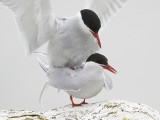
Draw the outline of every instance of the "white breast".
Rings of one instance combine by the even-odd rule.
[[[79,16],[75,16],[68,18],[65,20],[58,20],[58,30],[55,35],[52,41],[49,42],[48,53],[50,66],[63,67],[68,67],[72,68],[74,66],[80,65],[92,54],[96,52],[99,48],[97,42],[93,36],[89,31],[89,29],[87,33],[86,30],[82,29],[81,24],[79,21]]]
[[[75,91],[67,91],[67,93],[73,96],[73,97],[85,99],[88,98],[90,98],[96,95],[101,91],[105,84],[104,83],[104,78],[103,73],[104,71],[102,67],[97,64],[93,62],[87,62],[85,65],[85,66],[81,72],[79,72],[79,75],[82,75],[78,77],[80,78],[79,81],[83,81],[84,79],[85,83],[79,90]]]
[[[90,98],[98,94],[106,84],[107,83],[104,76],[104,69],[99,65],[93,62],[87,62],[84,66],[84,68],[82,69],[73,70],[68,68],[56,68],[49,70],[48,75],[49,80],[48,83],[52,86],[59,89],[65,90],[66,92],[74,97],[86,99],[86,98]],[[111,81],[110,79],[107,80]]]
[[[90,98],[97,95],[103,88],[104,86],[104,81],[102,79],[96,80],[97,79],[93,80],[84,85],[79,91],[66,91],[68,94],[73,96],[74,97],[84,99]]]

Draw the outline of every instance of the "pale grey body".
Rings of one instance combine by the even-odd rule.
[[[83,69],[79,71],[77,71],[78,75],[77,77],[80,79],[77,79],[77,84],[79,84],[79,82],[85,81],[85,83],[83,83],[79,89],[80,90],[74,90],[76,91],[72,90],[66,91],[69,95],[73,95],[72,96],[77,98],[86,99],[96,96],[104,87],[108,88],[108,86],[111,88],[112,86],[111,84],[109,85],[106,84],[105,86],[105,81],[107,81],[108,80],[110,83],[112,82],[111,79],[107,79],[106,75],[108,74],[104,73],[105,71],[102,67],[95,63],[91,62],[87,63],[86,62],[84,69]],[[73,77],[72,79],[74,79]]]
[[[65,19],[56,17],[52,12],[50,0],[0,0],[1,4],[2,3],[13,11],[16,17],[16,20],[21,32],[24,36],[26,44],[27,53],[31,53],[48,41],[49,43],[48,50],[49,62],[50,66],[61,67],[70,67],[70,68],[81,65],[91,54],[96,52],[99,48],[97,41],[93,36],[89,28],[85,25],[80,12],[73,17],[69,17]],[[86,0],[86,3],[83,9],[89,9],[95,12],[98,16],[101,22],[103,28],[105,23],[106,24],[109,19],[127,0]]]
[[[52,40],[50,41],[49,42],[48,50],[48,54],[50,66],[63,67],[68,67],[72,68],[76,66],[80,66],[90,55],[96,52],[99,48],[96,38],[91,34],[89,30],[84,24],[81,18],[81,17],[80,13],[75,16],[64,19],[58,19],[56,25],[57,23],[57,30]]]
[[[112,81],[105,71],[105,69],[98,64],[94,62],[89,62],[85,63],[84,67],[79,69],[73,70],[69,68],[56,68],[50,67],[44,62],[40,59],[37,59],[41,67],[46,71],[48,78],[47,84],[51,85],[53,87],[57,88],[57,89],[66,91],[68,94],[73,96],[73,97],[85,99],[90,98],[98,94],[104,87],[108,89],[111,89],[112,87]]]

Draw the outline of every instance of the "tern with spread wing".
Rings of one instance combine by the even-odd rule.
[[[40,65],[46,73],[48,77],[48,80],[42,91],[41,95],[42,97],[42,94],[45,89],[46,85],[50,85],[60,90],[65,90],[70,96],[73,108],[75,106],[81,106],[81,104],[85,104],[85,99],[91,98],[92,97],[98,94],[102,89],[104,87],[108,89],[111,89],[112,87],[112,81],[108,75],[107,74],[105,70],[108,70],[114,73],[116,73],[116,70],[108,64],[108,61],[106,57],[100,54],[96,53],[94,54],[92,54],[87,60],[83,67],[84,68],[79,68],[74,70],[66,67],[67,68],[57,68],[51,67],[45,63],[45,62],[40,59],[37,59]],[[75,104],[73,101],[73,100],[72,96],[78,98],[84,99],[84,101],[80,104]]]
[[[86,0],[85,7],[79,12],[73,16],[64,18],[56,17],[53,13],[51,9],[50,0],[0,0],[0,2],[12,10],[15,15],[16,20],[21,32],[23,35],[25,40],[27,52],[30,54],[41,46],[48,41],[48,48],[47,52],[49,60],[49,65],[55,67],[67,67],[72,68],[75,66],[80,66],[90,55],[94,53],[101,48],[100,39],[98,33],[102,25],[103,28],[109,19],[127,0]]]

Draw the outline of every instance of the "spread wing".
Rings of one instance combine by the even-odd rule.
[[[46,42],[51,39],[52,36],[56,30],[56,18],[51,14],[51,10],[50,1],[48,0],[0,0],[0,4],[1,3],[11,9],[15,15],[16,20],[21,32],[24,36],[26,45],[27,53],[31,53],[39,47]]]
[[[121,8],[126,1],[129,1],[127,0],[86,0],[85,7],[83,8],[93,10],[95,12],[96,12],[99,17],[101,21],[102,27],[104,27],[112,16]]]

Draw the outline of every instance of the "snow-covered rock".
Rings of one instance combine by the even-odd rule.
[[[14,111],[12,110],[8,111],[2,110],[4,111],[0,111],[0,120],[160,120],[160,113],[157,111],[143,104],[137,103],[133,103],[122,100],[110,100],[108,101],[96,103],[86,104],[80,107],[76,107],[72,108],[71,104],[60,108],[58,108],[44,112],[40,113],[41,112],[27,111]]]

